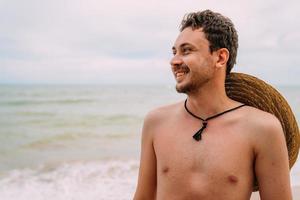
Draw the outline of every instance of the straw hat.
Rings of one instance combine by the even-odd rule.
[[[289,164],[290,170],[296,161],[298,155],[300,143],[300,138],[299,131],[295,117],[290,107],[287,102],[284,98],[278,91],[268,84],[261,80],[255,77],[246,74],[240,73],[230,73],[226,78],[225,86],[227,95],[232,99],[243,103],[247,105],[252,106],[259,109],[270,113],[274,115],[278,118],[282,125],[285,136],[287,147],[288,148]],[[253,190],[257,192],[258,188],[257,181],[255,182]]]

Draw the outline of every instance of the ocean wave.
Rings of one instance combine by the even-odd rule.
[[[142,116],[126,114],[86,114],[84,113],[72,114],[68,111],[63,112],[65,113],[60,113],[56,111],[52,111],[20,111],[8,113],[6,121],[8,123],[14,123],[18,119],[19,125],[28,125],[51,128],[73,128],[75,127],[81,129],[83,128],[88,130],[94,128],[100,127],[100,126],[104,127],[113,126],[132,125],[141,124],[143,119]]]
[[[63,104],[61,105],[70,104],[76,104],[89,103],[93,103],[98,101],[94,99],[78,99],[74,98],[76,99],[56,99],[50,100],[52,99],[42,100],[33,99],[25,100],[14,100],[0,101],[0,105],[9,106],[18,106],[37,105],[41,105],[48,104],[46,105],[59,104]]]
[[[39,138],[18,147],[21,149],[30,149],[35,151],[48,150],[57,150],[62,149],[66,150],[71,148],[91,145],[95,143],[99,145],[103,143],[103,141],[109,141],[113,139],[129,139],[133,137],[136,137],[137,133],[136,131],[122,130],[124,131],[110,131],[103,132],[92,131],[72,132],[65,132],[55,135],[50,135]]]
[[[2,176],[0,180],[0,200],[51,200],[53,199],[60,200],[127,200],[132,199],[137,179],[138,169],[138,161],[134,160],[111,160],[109,161],[81,162],[66,163],[58,166],[50,166],[52,165],[38,167],[37,169],[28,169],[14,170]]]
[[[103,124],[120,124],[137,123],[142,123],[140,122],[144,119],[143,118],[142,116],[134,115],[120,114],[116,114],[114,115],[102,116],[100,120],[99,121]]]
[[[72,118],[66,119],[66,118],[58,124],[62,125],[67,125],[71,123],[70,125],[77,126],[85,126],[102,125],[106,125],[115,124],[113,125],[122,124],[139,123],[143,120],[143,116],[140,116],[136,114],[127,114],[123,113],[115,114],[114,113],[102,114],[98,113],[100,114],[80,114],[75,117],[77,118]]]
[[[21,148],[30,149],[40,149],[38,150],[47,149],[51,149],[55,148],[56,149],[61,148],[65,148],[67,145],[69,143],[76,140],[88,139],[92,139],[99,138],[99,135],[98,135],[91,133],[84,133],[78,132],[80,133],[72,132],[66,132],[68,133],[64,133],[52,136],[44,137],[40,139],[24,145],[22,146],[21,147]]]
[[[13,113],[20,116],[25,116],[29,117],[27,116],[40,117],[51,117],[56,115],[56,113],[52,112],[35,111],[34,111],[21,111]]]
[[[52,127],[57,127],[61,128],[68,127],[85,127],[83,128],[100,127],[124,125],[128,126],[129,125],[138,124],[142,123],[143,118],[144,117],[132,114],[89,114],[87,115],[83,114],[79,114],[77,115],[73,115],[73,118],[66,115],[65,117],[61,116],[60,116],[56,119],[51,119],[48,121],[44,121],[45,123],[50,125]]]

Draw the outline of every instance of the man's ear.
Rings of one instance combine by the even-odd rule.
[[[216,66],[217,68],[221,68],[225,67],[226,69],[227,62],[229,58],[230,53],[229,52],[226,48],[222,48],[216,51]]]

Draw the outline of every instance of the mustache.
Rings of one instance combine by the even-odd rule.
[[[174,66],[174,71],[180,71],[178,70],[183,71],[189,71],[189,67],[185,64],[180,64],[182,65],[178,65]]]

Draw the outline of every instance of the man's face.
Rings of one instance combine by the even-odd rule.
[[[205,38],[205,34],[199,29],[192,30],[192,28],[185,28],[178,36],[172,49],[174,56],[170,62],[172,69],[174,75],[177,83],[176,86],[176,90],[180,93],[185,93],[189,94],[197,91],[204,85],[213,77],[214,71],[214,65],[215,65],[213,53],[210,52],[209,45],[209,41]]]

